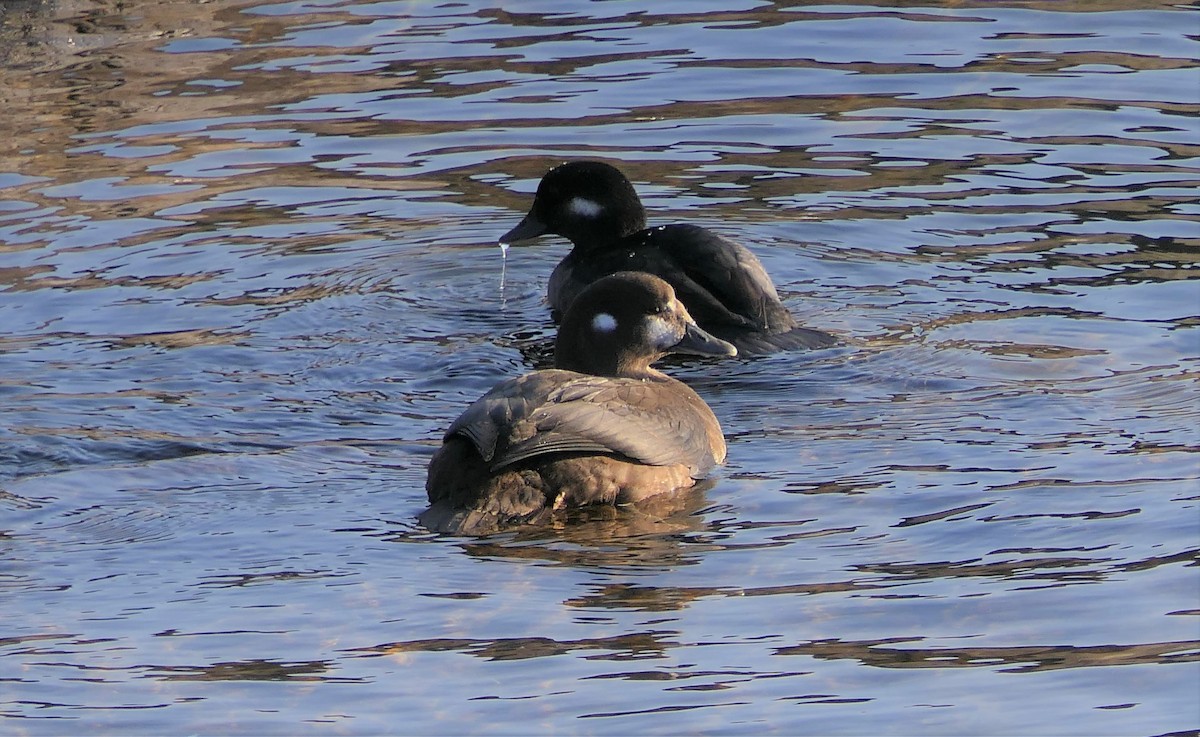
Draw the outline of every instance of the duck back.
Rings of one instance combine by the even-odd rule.
[[[442,447],[431,462],[426,487],[431,506],[420,518],[423,525],[441,531],[477,534],[517,523],[538,522],[556,511],[591,505],[628,503],[689,486],[725,459],[726,447],[717,419],[698,394],[674,378],[628,379],[593,376],[550,368],[500,383],[473,404],[447,429]]]
[[[829,333],[800,326],[781,301],[772,280],[759,260],[749,249],[706,228],[689,224],[675,224],[646,229],[587,251],[576,248],[552,271],[548,287],[548,299],[556,314],[563,314],[579,293],[598,278],[621,271],[638,271],[654,274],[669,283],[699,325],[712,334],[735,345],[743,354],[760,354],[784,350],[829,347],[837,342]]]

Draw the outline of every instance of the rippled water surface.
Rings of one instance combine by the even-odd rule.
[[[864,2],[452,2],[65,0],[0,5],[0,601],[0,732],[7,734],[1010,734],[1165,735],[1200,730],[1200,462],[1198,13],[1194,4],[1124,0]],[[418,526],[426,464],[446,425],[493,382],[543,364],[554,328],[542,295],[565,244],[550,237],[501,257],[494,240],[522,216],[539,177],[553,163],[586,156],[617,162],[637,185],[654,224],[684,219],[714,228],[755,250],[802,321],[841,336],[841,348],[722,362],[668,361],[714,408],[729,438],[729,462],[712,483],[667,509],[631,510],[578,525],[466,539],[433,535]]]

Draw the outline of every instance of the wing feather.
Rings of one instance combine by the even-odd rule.
[[[694,313],[698,311],[713,319],[733,325],[774,329],[786,327],[794,321],[779,301],[775,286],[759,260],[749,249],[718,234],[698,226],[678,224],[650,232],[656,234],[661,248],[672,256],[673,263],[682,268],[682,275],[676,287],[681,299],[699,321],[706,322]]]
[[[672,379],[647,381],[598,377],[558,370],[544,370],[502,383],[467,409],[450,427],[446,436],[461,435],[472,442],[493,471],[544,454],[573,452],[620,455],[648,465],[685,465],[698,476],[724,460],[724,443],[711,411],[688,387]]]

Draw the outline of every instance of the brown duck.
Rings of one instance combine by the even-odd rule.
[[[648,274],[625,272],[601,278],[580,293],[564,314],[555,346],[555,367],[500,382],[452,423],[431,462],[426,485],[430,507],[420,515],[421,524],[436,531],[476,535],[516,524],[543,521],[584,506],[625,504],[690,487],[725,459],[726,445],[715,414],[691,388],[651,367],[651,363],[669,352],[719,356],[735,356],[737,348],[699,328],[667,282]]]

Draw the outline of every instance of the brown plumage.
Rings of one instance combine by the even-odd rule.
[[[540,521],[578,507],[599,504],[623,504],[688,487],[725,459],[726,449],[720,426],[712,411],[692,389],[651,367],[651,362],[670,352],[733,356],[735,347],[700,330],[666,282],[645,273],[623,273],[603,278],[581,293],[564,317],[556,344],[554,368],[503,381],[469,407],[450,427],[430,464],[426,487],[431,506],[419,518],[426,527],[445,532],[476,534],[519,523]]]

